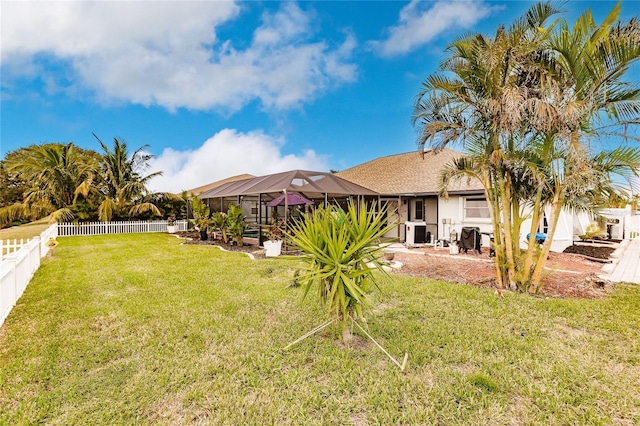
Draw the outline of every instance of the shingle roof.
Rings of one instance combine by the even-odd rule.
[[[252,175],[247,173],[238,175],[227,178],[204,185],[187,191],[188,195],[199,195],[206,192],[223,185],[227,183],[246,179],[256,177]]]
[[[383,195],[403,195],[438,194],[440,173],[443,166],[451,161],[464,155],[460,152],[446,148],[437,152],[431,150],[424,153],[424,157],[417,151],[381,157],[337,173],[340,177],[373,190]],[[449,193],[483,192],[483,187],[478,180],[470,180],[465,178],[451,182],[448,189]]]

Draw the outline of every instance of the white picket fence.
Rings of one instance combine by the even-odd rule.
[[[13,307],[24,292],[31,278],[40,265],[40,259],[49,253],[50,248],[47,242],[51,239],[55,239],[58,235],[58,228],[57,224],[53,224],[38,236],[25,242],[24,240],[10,242],[0,240],[0,326],[1,326]]]
[[[73,223],[60,223],[58,226],[58,232],[60,236],[79,236],[96,235],[113,234],[136,233],[161,232],[167,232],[168,225],[167,221],[155,221],[151,222],[139,221],[134,222],[92,222],[75,224]],[[179,220],[175,222],[176,231],[187,231],[187,221],[183,220]]]
[[[8,255],[19,250],[21,248],[26,244],[23,238],[19,240],[15,239],[13,240],[0,240],[0,260],[1,260]]]
[[[22,295],[33,275],[40,265],[40,259],[49,253],[50,248],[47,242],[60,236],[99,235],[106,234],[138,233],[153,232],[167,232],[167,221],[143,222],[108,222],[75,224],[67,223],[53,224],[37,237],[26,241],[22,240],[0,240],[0,327],[17,301]],[[175,221],[175,231],[187,231],[187,220]]]

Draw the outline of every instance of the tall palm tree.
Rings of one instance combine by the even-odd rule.
[[[534,6],[508,29],[500,26],[493,37],[476,34],[466,35],[453,42],[448,48],[449,56],[441,64],[440,71],[428,77],[417,97],[414,113],[414,123],[420,126],[419,146],[422,150],[428,144],[437,149],[452,143],[462,143],[473,158],[453,166],[449,173],[453,178],[455,169],[464,174],[472,173],[482,182],[492,215],[495,238],[497,276],[500,286],[511,286],[516,280],[519,249],[519,217],[514,217],[519,210],[512,202],[519,202],[517,184],[522,180],[519,176],[522,166],[519,158],[512,156],[530,136],[524,121],[530,101],[538,94],[529,88],[539,72],[534,60],[545,55],[542,43],[551,27],[545,23],[560,10],[547,3],[541,3]],[[475,171],[468,170],[469,166],[477,167]]]
[[[137,216],[147,213],[157,216],[163,215],[154,203],[149,201],[150,194],[146,186],[149,180],[163,173],[158,171],[144,176],[143,171],[149,167],[149,162],[154,156],[145,152],[146,146],[141,147],[129,155],[126,142],[115,137],[112,151],[94,134],[100,143],[104,152],[100,164],[100,178],[90,186],[83,188],[85,194],[93,191],[101,200],[98,210],[98,216],[101,221],[109,221],[114,217]]]
[[[594,188],[585,194],[594,196],[598,193],[616,191],[610,186],[611,180],[609,174],[615,174],[628,179],[638,172],[640,166],[636,150],[624,148],[593,155],[585,141],[604,137],[622,141],[626,139],[627,126],[640,123],[640,86],[624,80],[630,66],[640,59],[640,28],[638,17],[626,22],[619,21],[622,3],[618,3],[600,25],[596,25],[590,10],[585,11],[576,21],[571,29],[565,20],[548,37],[548,49],[553,53],[552,60],[544,64],[552,77],[540,85],[546,94],[544,102],[553,113],[549,115],[539,130],[545,134],[547,140],[561,145],[563,150],[568,153],[564,162],[550,162],[564,165],[548,177],[547,196],[543,203],[549,206],[552,212],[550,225],[554,231],[563,205],[576,203],[576,194],[582,194],[581,188]],[[543,266],[542,262],[537,262],[531,281],[534,289],[539,288]],[[541,255],[546,257],[552,245],[550,240],[543,247]],[[552,149],[546,149],[546,153],[554,153]]]
[[[589,10],[581,16],[571,30],[563,19],[545,27],[544,22],[558,11],[545,2],[534,6],[507,30],[499,28],[494,38],[472,35],[456,41],[450,48],[451,55],[443,64],[442,70],[454,74],[452,79],[440,73],[429,78],[418,98],[415,117],[422,128],[421,147],[428,143],[436,147],[462,140],[473,159],[456,163],[446,171],[443,182],[461,175],[475,174],[483,182],[491,209],[496,237],[497,269],[500,283],[534,291],[539,290],[544,261],[550,249],[561,210],[566,206],[588,206],[589,197],[616,190],[609,175],[619,173],[627,177],[639,170],[637,150],[625,149],[594,155],[583,141],[584,134],[594,138],[604,133],[594,125],[605,115],[609,123],[627,125],[639,122],[638,88],[621,80],[628,68],[639,56],[639,32],[637,20],[621,23],[617,21],[620,10],[619,3],[600,26],[595,24]],[[525,205],[531,220],[531,234],[535,232],[544,211],[550,210],[550,232],[542,250],[536,250],[534,238],[529,241],[529,249],[523,258],[520,249],[519,235]]]
[[[13,206],[6,211],[25,218],[37,219],[51,214],[52,220],[67,219],[73,217],[72,209],[77,197],[77,189],[88,183],[95,175],[97,160],[95,153],[78,148],[73,143],[63,144],[50,144],[36,145],[21,149],[7,156],[5,163],[7,170],[18,175],[21,179],[31,184],[25,192],[23,202]]]

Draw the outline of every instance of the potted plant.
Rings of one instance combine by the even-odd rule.
[[[211,222],[212,221],[208,218],[206,217],[202,217],[196,220],[196,226],[200,233],[200,238],[203,242],[204,241],[208,240],[208,232]]]
[[[177,233],[176,232],[177,230],[176,219],[174,215],[170,215],[167,219],[167,232],[171,234]]]
[[[228,209],[227,216],[228,228],[232,236],[238,245],[243,246],[243,234],[246,227],[245,217],[241,207],[233,204],[231,204]]]
[[[265,257],[272,257],[279,256],[282,250],[283,236],[283,229],[282,231],[283,221],[275,220],[270,226],[268,236],[269,240],[263,242],[263,246],[265,250]]]
[[[219,231],[219,236],[226,245],[228,242],[228,233],[227,235],[228,227],[228,217],[226,213],[220,212],[216,212],[213,214],[212,221],[213,225],[218,233]]]
[[[194,218],[191,222],[195,224],[196,229],[199,230],[201,239],[203,241],[208,239],[208,230],[211,224],[210,216],[211,216],[209,207],[200,199],[197,197],[193,197],[191,200],[192,210]]]

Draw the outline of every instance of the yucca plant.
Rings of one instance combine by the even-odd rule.
[[[336,206],[320,207],[303,221],[296,221],[288,234],[294,247],[302,251],[302,258],[304,265],[298,278],[304,287],[304,298],[315,286],[319,302],[325,306],[329,319],[341,320],[343,341],[350,340],[351,334],[348,325],[348,319],[363,319],[362,309],[366,302],[366,296],[373,286],[377,286],[376,269],[386,275],[379,258],[380,238],[396,224],[387,224],[385,211],[376,212],[374,206],[368,209],[363,203],[358,208],[351,202],[346,213]]]

